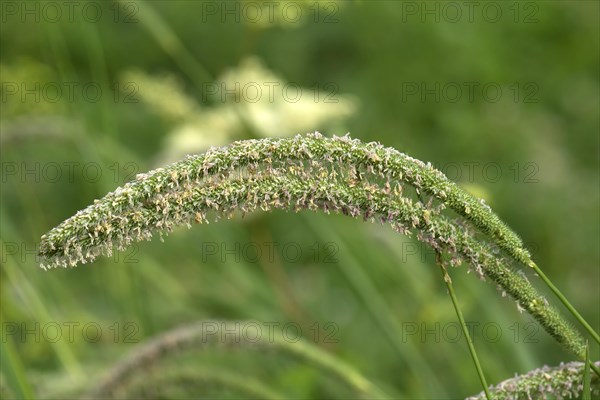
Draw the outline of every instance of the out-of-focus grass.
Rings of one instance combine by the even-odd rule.
[[[162,244],[157,238],[120,255],[71,270],[42,272],[32,250],[42,233],[138,173],[155,167],[181,121],[167,120],[144,101],[124,102],[130,93],[119,79],[135,68],[151,76],[171,75],[180,81],[183,94],[199,104],[198,113],[236,105],[205,94],[206,86],[253,55],[278,76],[303,88],[333,84],[339,97],[352,94],[358,101],[352,116],[327,123],[319,120],[312,129],[329,135],[350,133],[364,140],[377,140],[442,167],[459,164],[462,174],[459,182],[481,189],[500,216],[532,246],[534,258],[596,329],[599,325],[599,266],[598,112],[598,2],[538,2],[537,23],[515,23],[510,17],[493,24],[483,21],[451,23],[405,17],[401,6],[389,1],[340,3],[335,22],[260,27],[239,21],[202,18],[202,2],[138,2],[137,23],[101,18],[98,24],[64,18],[55,23],[8,17],[2,22],[0,39],[2,94],[0,129],[2,166],[1,228],[2,374],[14,392],[26,395],[30,387],[43,397],[82,386],[136,344],[125,341],[123,334],[134,332],[134,343],[184,322],[208,318],[256,319],[260,321],[297,322],[310,331],[311,322],[336,323],[338,343],[319,344],[350,363],[388,392],[414,397],[456,397],[480,391],[464,342],[450,340],[442,331],[456,320],[431,254],[388,229],[334,216],[284,214],[255,215],[174,232]],[[466,319],[475,324],[475,345],[490,384],[532,368],[569,359],[566,354],[492,287],[461,271],[451,271]],[[275,357],[273,363],[242,354],[215,354],[183,362],[240,371],[259,380],[269,376],[276,388],[295,397],[347,395],[308,366]],[[462,99],[456,103],[405,95],[406,84],[497,82],[506,92],[498,102]],[[103,94],[98,102],[62,97],[56,102],[8,95],[6,83],[41,83],[74,82],[99,84]],[[274,262],[235,260],[235,256],[207,256],[203,244],[214,243],[228,247],[266,241],[299,244],[305,255],[292,263],[280,254]],[[79,322],[74,340],[51,341],[8,333],[8,324],[35,323]],[[26,166],[75,163],[73,180],[65,174],[57,180],[6,174],[6,165]],[[333,242],[338,250],[331,264],[312,258],[311,245]],[[537,84],[536,103],[514,101],[511,85]],[[81,326],[91,322],[101,325],[103,337],[97,342],[81,339]],[[498,164],[503,175],[497,181],[486,179],[481,167],[490,161]],[[254,125],[242,123],[231,139],[260,136]],[[481,331],[486,324],[502,329],[498,340],[485,339]],[[98,165],[102,176],[91,180],[78,166]],[[129,3],[100,3],[105,16]],[[206,143],[223,144],[217,129],[201,138]],[[126,322],[135,322],[135,331],[121,331]],[[121,332],[117,341],[110,329],[116,322]],[[481,163],[468,177],[469,162]],[[591,360],[598,359],[598,348],[591,347]],[[537,184],[524,179],[533,170]]]

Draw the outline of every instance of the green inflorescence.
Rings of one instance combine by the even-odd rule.
[[[580,398],[584,389],[583,380],[583,370],[584,364],[579,362],[563,363],[557,367],[544,367],[530,371],[525,374],[516,376],[500,383],[489,390],[494,399],[503,400],[555,399],[572,398]],[[595,396],[600,396],[600,379],[594,375],[591,387],[592,394]],[[469,398],[467,400],[474,400],[485,399],[484,392]],[[600,361],[595,364],[600,367]]]
[[[102,254],[110,255],[114,246],[121,250],[136,241],[150,239],[155,231],[161,234],[171,231],[176,226],[207,222],[209,218],[231,217],[236,212],[266,211],[276,209],[334,212],[389,224],[400,233],[417,235],[418,239],[452,256],[451,263],[457,264],[464,261],[482,277],[486,276],[496,282],[503,292],[514,298],[521,309],[525,309],[556,339],[580,358],[584,355],[583,339],[557,313],[523,276],[510,267],[511,260],[528,265],[532,262],[520,239],[484,203],[465,192],[428,164],[376,143],[364,143],[346,136],[330,138],[316,133],[287,139],[268,139],[240,141],[144,174],[81,211],[43,236],[40,248],[44,268],[73,266],[90,261]],[[446,206],[459,215],[455,220],[442,213]],[[430,196],[426,203],[408,192],[412,187],[417,194]],[[485,239],[476,235],[478,230],[486,234]]]
[[[203,350],[210,347],[222,346],[264,350],[273,349],[304,360],[346,383],[358,398],[371,399],[389,398],[370,381],[349,365],[315,345],[303,340],[289,341],[279,332],[251,339],[242,334],[233,334],[241,331],[239,326],[256,325],[256,321],[228,321],[204,320],[176,328],[160,335],[135,348],[133,352],[109,370],[107,374],[92,384],[84,399],[131,397],[136,381],[136,376],[140,376],[143,380],[151,366],[158,364],[173,355],[193,350]],[[257,393],[256,386],[248,388],[250,382],[237,379],[233,382],[225,376],[221,375],[220,383],[230,387],[234,385],[242,388],[254,397],[265,398],[265,387],[260,387],[261,392]],[[196,370],[193,377],[198,385],[207,378],[214,380],[215,375]],[[280,396],[266,396],[281,398]]]

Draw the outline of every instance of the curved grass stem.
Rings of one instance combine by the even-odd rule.
[[[453,288],[452,281],[445,267],[442,262],[440,253],[436,250],[436,261],[440,268],[451,299],[462,329],[474,364],[482,386],[486,396],[487,400],[492,400],[491,396],[489,392],[487,383],[474,346],[457,299]]]

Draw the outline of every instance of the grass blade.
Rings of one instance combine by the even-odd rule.
[[[488,389],[488,385],[487,383],[475,349],[461,310],[453,288],[452,281],[445,267],[442,262],[440,253],[436,251],[436,260],[440,268],[455,310],[465,337],[469,350],[483,389],[488,400],[492,399]]]

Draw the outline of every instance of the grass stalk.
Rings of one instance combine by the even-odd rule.
[[[571,304],[562,293],[552,282],[536,264],[532,261],[530,265],[543,281],[551,290],[561,302],[578,321],[592,337],[597,344],[600,344],[600,336],[595,331]]]
[[[457,299],[454,290],[451,278],[448,273],[447,270],[442,261],[440,253],[436,251],[436,261],[440,268],[442,273],[443,279],[447,287],[449,295],[452,301],[456,314],[461,326],[472,359],[487,400],[491,400],[492,399],[488,389],[488,385],[486,380],[474,346]]]
[[[443,386],[432,368],[423,355],[416,347],[408,346],[401,340],[402,334],[402,327],[398,325],[395,313],[390,307],[385,298],[374,284],[372,279],[363,268],[361,264],[352,253],[350,246],[346,244],[344,239],[333,229],[326,225],[318,225],[308,217],[307,221],[315,236],[324,241],[330,240],[338,244],[341,256],[339,267],[346,280],[362,301],[381,333],[387,340],[397,354],[401,365],[411,371],[416,381],[427,386],[429,396],[436,398],[448,397]]]

